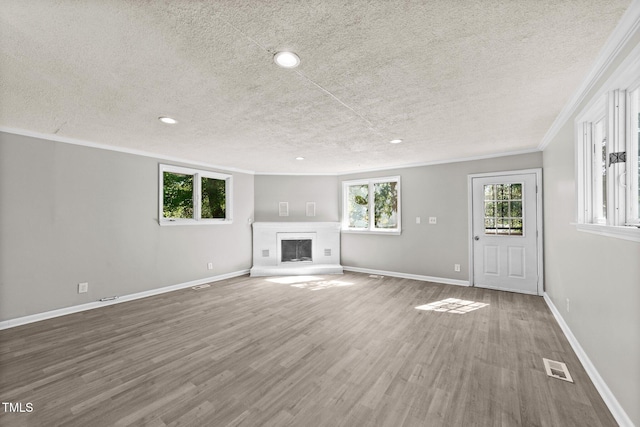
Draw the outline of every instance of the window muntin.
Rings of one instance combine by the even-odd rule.
[[[216,224],[231,223],[231,205],[232,175],[168,165],[160,165],[160,198],[159,221],[161,225],[210,224]]]
[[[400,176],[343,182],[343,231],[374,232],[397,234],[401,232],[400,197]]]
[[[490,184],[484,185],[484,231],[485,235],[518,236],[523,236],[523,199],[522,195],[523,191],[523,183],[513,183],[511,184]]]

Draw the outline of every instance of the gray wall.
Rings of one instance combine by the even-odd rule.
[[[477,173],[537,168],[542,167],[542,153],[531,153],[497,158],[401,169],[339,176],[338,188],[341,181],[363,178],[401,175],[401,199],[402,235],[342,234],[341,243],[342,265],[459,280],[469,280],[468,189],[467,175]],[[427,224],[430,216],[437,216],[437,225]],[[454,272],[454,264],[461,264],[461,272]],[[417,216],[421,217],[421,224],[416,224]]]
[[[547,293],[593,364],[634,424],[640,426],[640,321],[640,243],[576,231],[576,226],[569,224],[576,220],[576,198],[574,134],[574,115],[545,149],[543,154],[544,174],[545,244],[545,280]],[[581,106],[577,110],[577,114],[582,110],[615,67],[615,63]],[[640,32],[628,43],[633,46],[640,42]],[[628,48],[616,60],[617,65],[628,53]],[[566,308],[566,298],[570,299],[570,312]]]
[[[167,162],[151,158],[9,134],[0,132],[0,321],[95,301],[102,297],[129,294],[251,268],[251,230],[247,220],[253,216],[253,175],[234,173],[234,223],[229,225],[201,226],[158,226],[158,164]],[[78,282],[89,282],[89,293],[77,294]],[[207,262],[213,262],[214,270],[207,270]]]
[[[255,175],[255,221],[339,221],[339,212],[338,207],[339,195],[337,191],[337,176],[303,176],[275,175]],[[278,214],[278,202],[289,202],[289,217],[280,217]],[[316,217],[306,217],[306,202],[316,202]]]

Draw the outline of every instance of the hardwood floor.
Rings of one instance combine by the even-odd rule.
[[[217,282],[202,290],[187,289],[0,331],[0,400],[6,402],[32,403],[33,412],[5,413],[0,407],[0,426],[132,426],[471,426],[615,426],[614,421],[541,297],[392,278],[372,278],[365,274],[347,273],[294,283],[302,278],[238,278]],[[451,298],[489,304],[463,314],[414,308]],[[567,363],[575,384],[550,378],[544,373],[543,357]]]

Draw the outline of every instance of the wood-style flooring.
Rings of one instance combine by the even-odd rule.
[[[218,282],[202,290],[186,289],[0,331],[0,401],[32,405],[32,412],[6,413],[0,406],[0,426],[392,426],[612,426],[616,424],[541,297],[394,278],[373,278],[365,274],[347,273],[335,276],[279,278],[250,278],[245,276]],[[451,298],[488,304],[463,314],[414,308]],[[542,357],[567,363],[575,384],[547,377]]]

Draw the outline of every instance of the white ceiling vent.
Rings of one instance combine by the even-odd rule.
[[[545,369],[548,376],[570,382],[574,383],[573,382],[572,378],[565,363],[564,363],[543,358]]]

